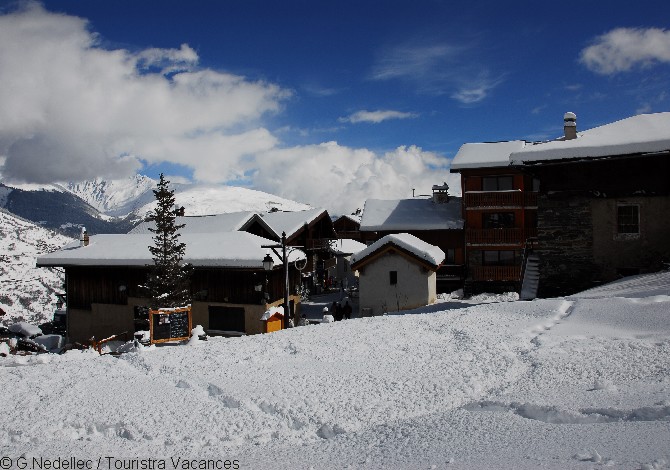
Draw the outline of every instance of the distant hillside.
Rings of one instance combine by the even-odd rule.
[[[3,208],[12,213],[30,221],[47,229],[55,230],[72,237],[78,237],[82,226],[86,228],[91,234],[100,233],[125,233],[134,226],[134,218],[111,218],[103,216],[93,207],[80,198],[68,192],[49,189],[29,190],[14,188],[10,191],[3,187],[5,195]]]
[[[206,215],[245,211],[268,212],[275,208],[284,211],[297,211],[311,209],[309,205],[282,198],[268,193],[240,187],[217,185],[185,184],[175,184],[170,186],[175,190],[175,197],[176,205],[185,207],[185,215]],[[143,206],[138,209],[137,213],[141,215],[146,214],[154,208],[155,202],[152,192],[151,197]]]
[[[155,204],[153,192],[157,182],[145,176],[137,175],[123,180],[109,180],[97,179],[89,181],[47,185],[12,185],[0,183],[0,207],[45,228],[55,230],[72,237],[78,237],[82,226],[91,234],[106,233],[126,233],[152,210]],[[310,209],[308,205],[278,197],[271,194],[245,188],[210,184],[170,184],[175,191],[176,205],[184,207],[187,215],[204,215],[243,211],[268,212],[273,209],[289,211]]]
[[[59,269],[35,268],[36,259],[39,255],[57,250],[72,240],[53,231],[45,229],[0,209],[0,308],[7,313],[0,319],[0,323],[7,324],[19,321],[27,321],[38,324],[51,319],[57,299],[55,292],[63,292],[64,275]]]

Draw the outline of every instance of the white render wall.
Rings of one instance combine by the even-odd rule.
[[[371,315],[381,315],[386,312],[392,312],[414,308],[430,304],[436,302],[436,275],[434,271],[427,270],[405,257],[398,254],[387,253],[367,264],[359,274],[360,311],[363,316],[365,308],[371,308]],[[390,285],[390,271],[397,271],[397,285]]]

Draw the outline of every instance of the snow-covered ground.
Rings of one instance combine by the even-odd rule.
[[[189,345],[148,348],[116,358],[87,351],[53,355],[0,358],[0,380],[4,385],[0,432],[0,465],[33,463],[33,458],[90,460],[92,468],[207,468],[403,468],[660,468],[670,466],[670,272],[643,276],[571,297],[528,302],[468,303],[453,299],[406,314],[314,325],[263,335],[229,339],[215,338]]]

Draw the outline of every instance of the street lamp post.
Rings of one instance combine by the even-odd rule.
[[[284,310],[285,328],[290,328],[290,322],[289,293],[289,275],[286,240],[286,233],[282,231],[281,245],[274,245],[262,246],[262,248],[270,248],[279,257],[283,264],[284,274]],[[272,259],[268,252],[263,260],[263,266],[266,271],[272,271],[274,264]],[[282,248],[282,254],[280,255],[276,250],[276,248]]]

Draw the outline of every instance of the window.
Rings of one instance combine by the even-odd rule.
[[[397,271],[390,271],[389,274],[390,285],[396,285],[397,283]]]
[[[639,206],[632,204],[619,204],[617,207],[617,233],[622,234],[639,234],[640,230],[639,223]]]
[[[483,251],[483,264],[489,266],[512,266],[517,264],[517,256],[515,251]]]
[[[512,176],[496,176],[492,177],[482,177],[482,191],[499,191],[512,190],[514,189],[513,178]]]
[[[482,214],[482,225],[484,229],[505,228],[514,228],[515,224],[515,220],[514,213],[510,212],[506,212],[504,213],[486,213]]]
[[[448,248],[446,252],[446,256],[445,261],[446,264],[455,264],[455,249],[453,248]]]

